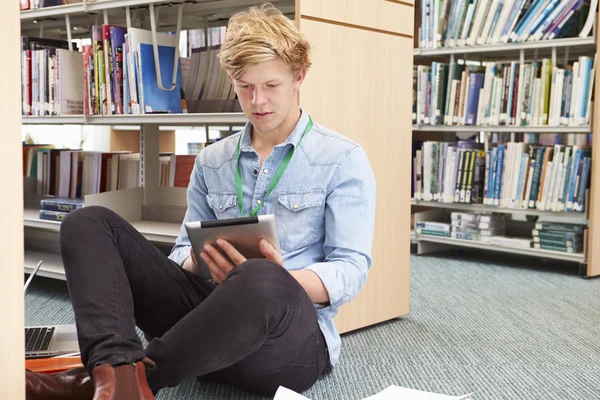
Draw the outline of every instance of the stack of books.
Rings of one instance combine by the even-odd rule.
[[[70,212],[83,207],[84,203],[83,199],[77,199],[56,197],[54,198],[42,199],[40,202],[40,211],[39,218],[45,220],[58,221],[62,221],[68,214]]]
[[[505,217],[501,215],[490,215],[471,213],[451,212],[451,237],[455,239],[490,242],[492,236],[500,236],[505,234]]]
[[[581,225],[566,224],[558,223],[537,223],[532,231],[533,241],[533,247],[539,249],[551,250],[569,253],[579,253],[583,252],[584,246],[584,237],[583,232],[585,227]]]
[[[428,221],[418,221],[416,224],[416,234],[421,235],[426,235],[444,237],[450,237],[451,229],[451,224],[449,223]]]

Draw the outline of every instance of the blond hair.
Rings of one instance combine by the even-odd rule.
[[[269,2],[260,6],[253,6],[246,11],[240,12],[232,16],[229,22],[225,39],[219,54],[220,64],[223,69],[235,79],[239,79],[248,66],[279,58],[289,67],[294,74],[303,69],[308,70],[311,64],[310,59],[310,45],[290,19],[286,17]]]

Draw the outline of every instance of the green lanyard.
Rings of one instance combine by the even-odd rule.
[[[267,198],[279,181],[290,161],[296,148],[292,147],[288,152],[275,174],[261,203],[251,210],[250,216],[256,216],[264,203],[264,200]],[[241,133],[238,141],[236,153],[237,164],[236,167],[236,186],[238,206],[241,218],[243,215],[243,188],[241,172],[239,164],[240,154],[240,146],[242,135]],[[295,147],[299,145],[305,135],[312,129],[313,123],[311,118],[309,116],[309,122],[304,132]]]

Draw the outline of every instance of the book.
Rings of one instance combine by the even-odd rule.
[[[42,210],[50,211],[65,212],[69,212],[83,207],[84,204],[83,199],[74,199],[61,197],[52,198],[44,199],[40,200],[40,206]]]

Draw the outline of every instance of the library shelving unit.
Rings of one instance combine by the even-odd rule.
[[[411,230],[411,242],[418,246],[417,254],[424,254],[454,247],[472,248],[551,259],[571,261],[579,264],[579,274],[585,277],[600,276],[600,247],[598,243],[600,236],[600,215],[597,203],[600,187],[600,164],[597,160],[600,149],[600,144],[596,137],[599,131],[597,121],[600,116],[600,105],[593,99],[598,99],[600,95],[598,82],[595,82],[592,95],[591,110],[591,125],[581,126],[535,126],[413,125],[413,139],[445,141],[453,141],[459,133],[477,135],[486,145],[491,133],[532,133],[547,134],[556,133],[592,135],[590,179],[590,186],[587,194],[585,212],[560,212],[544,211],[528,208],[506,208],[477,204],[426,201],[411,199],[414,221],[431,221],[437,218],[446,218],[450,211],[481,213],[481,212],[504,214],[523,221],[541,220],[562,223],[587,225],[583,253],[569,253],[531,248],[521,249],[512,247],[492,246],[484,242],[416,234]],[[431,48],[419,48],[419,41],[415,39],[415,45],[413,50],[414,64],[427,65],[434,61],[472,63],[482,65],[487,61],[500,63],[514,61],[522,63],[551,58],[553,66],[574,59],[580,56],[594,57],[599,40],[597,15],[594,10],[595,20],[593,35],[589,37],[579,37],[511,43]],[[416,16],[415,37],[417,36],[419,16]],[[598,75],[596,66],[594,76]]]
[[[410,131],[410,99],[399,94],[411,88],[412,59],[404,57],[413,48],[413,1],[376,0],[368,3],[358,2],[308,0],[286,1],[271,1],[287,15],[291,15],[313,46],[311,67],[299,96],[301,106],[309,112],[314,120],[349,137],[362,145],[369,156],[377,181],[377,211],[372,265],[366,285],[359,297],[342,308],[335,321],[340,332],[346,332],[404,315],[409,312],[410,190],[408,179],[410,172],[410,135],[400,134]],[[85,196],[85,205],[104,205],[114,210],[130,222],[151,241],[171,245],[178,234],[186,207],[185,188],[158,187],[158,128],[162,125],[227,125],[245,123],[243,113],[198,113],[190,114],[22,117],[26,124],[140,125],[141,187]],[[47,33],[62,27],[61,39],[70,38],[72,33],[69,27],[75,24],[130,23],[129,13],[145,26],[149,5],[160,10],[160,30],[173,30],[177,6],[184,6],[182,29],[196,29],[208,26],[226,25],[231,14],[248,6],[262,3],[255,0],[222,0],[187,2],[176,0],[109,0],[90,2],[79,3],[21,12],[22,31],[37,37],[40,24]],[[39,197],[27,194],[32,183],[25,182],[25,207],[24,211],[26,270],[45,254],[49,254],[42,275],[58,278],[65,277],[57,250],[59,223],[40,220],[37,215]],[[398,151],[407,151],[404,156],[398,157]],[[392,222],[390,215],[399,215]],[[386,62],[379,60],[384,53]]]

